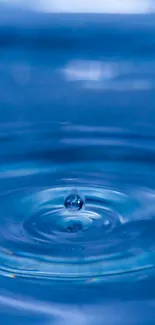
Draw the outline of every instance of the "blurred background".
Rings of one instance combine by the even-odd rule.
[[[35,11],[50,12],[83,13],[111,13],[126,14],[124,13],[132,14],[136,14],[148,13],[154,11],[155,5],[153,0],[126,0],[122,1],[120,0],[96,0],[95,2],[91,2],[88,0],[81,1],[83,0],[59,0],[55,1],[49,0],[38,0],[40,1],[34,0],[30,1],[22,0],[1,0],[1,5],[18,7]]]

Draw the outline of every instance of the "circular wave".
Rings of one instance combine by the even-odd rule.
[[[13,277],[22,277],[92,282],[98,280],[106,280],[118,275],[122,278],[130,273],[134,276],[137,271],[154,270],[155,264],[155,251],[154,230],[155,222],[154,155],[154,148],[153,137],[148,134],[142,136],[128,133],[124,131],[80,126],[69,126],[65,123],[60,127],[45,123],[35,130],[35,124],[32,128],[27,127],[24,134],[18,130],[13,139],[11,152],[10,143],[5,141],[4,154],[0,153],[0,178],[1,182],[0,193],[0,274]]]
[[[155,209],[154,205],[155,191],[133,185],[127,179],[128,172],[122,179],[121,165],[111,167],[105,178],[105,166],[103,162],[89,164],[85,163],[74,165],[64,168],[57,166],[57,171],[49,168],[38,167],[38,173],[32,173],[32,167],[28,167],[26,177],[20,176],[17,191],[13,189],[0,194],[0,271],[3,275],[15,277],[28,277],[78,281],[83,280],[91,282],[91,279],[104,279],[108,276],[125,274],[141,270],[154,268],[155,248],[154,236],[155,216]],[[22,187],[21,183],[23,178],[29,181],[32,186]],[[55,172],[59,181],[55,182],[53,176]],[[60,178],[60,170],[62,175],[69,173],[65,178]],[[53,186],[50,187],[46,185],[53,181]],[[120,171],[120,178],[117,177]]]

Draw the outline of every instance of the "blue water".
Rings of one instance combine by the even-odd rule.
[[[51,15],[11,12],[2,17],[0,26],[0,204],[0,325],[7,325],[52,325],[121,325],[154,325],[155,321],[155,127],[155,20],[153,15],[136,16],[84,15]]]

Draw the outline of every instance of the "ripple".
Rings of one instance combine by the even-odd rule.
[[[81,178],[80,165],[70,165],[69,172],[70,176],[65,179],[61,179],[51,187],[43,185],[31,187],[20,187],[16,190],[11,190],[1,194],[0,215],[0,273],[6,276],[38,278],[58,280],[88,281],[94,278],[101,280],[106,280],[107,276],[122,275],[137,271],[154,268],[155,246],[154,240],[155,214],[154,201],[155,193],[152,189],[132,186],[127,184],[120,183],[114,178],[112,182],[113,186],[107,183],[102,174],[103,164],[94,164],[95,169],[99,171],[98,174],[90,172],[86,161],[83,165],[83,172],[87,170],[87,177]],[[38,175],[29,173],[31,185],[36,177],[38,182]],[[51,166],[51,173],[48,178],[53,179],[54,170]],[[114,171],[111,167],[111,177],[116,174],[116,165]],[[73,177],[75,169],[77,174],[77,178]],[[61,172],[65,175],[65,168],[63,172],[61,165]],[[22,173],[19,184],[23,178]]]
[[[154,169],[154,134],[152,130],[141,133],[141,129],[127,130],[114,128],[75,126],[68,123],[58,125],[49,123],[27,126],[24,133],[19,129],[20,137],[12,137],[12,155],[7,142],[1,153],[0,180],[1,178],[0,197],[0,274],[13,278],[18,277],[58,281],[65,281],[93,283],[99,281],[112,281],[116,278],[122,280],[137,279],[137,274],[146,276],[154,270],[155,262],[155,245],[154,240],[155,212],[154,201],[155,195],[154,182],[155,178]],[[10,133],[5,129],[6,135]]]

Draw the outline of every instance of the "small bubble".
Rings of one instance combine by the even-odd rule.
[[[109,220],[105,220],[104,222],[104,226],[109,226],[110,225],[110,221]]]
[[[105,220],[103,224],[105,230],[109,230],[111,227],[111,222],[109,220]]]
[[[81,210],[84,204],[84,202],[83,198],[79,195],[75,193],[71,193],[73,194],[68,195],[65,200],[64,204],[67,210],[72,211],[77,211]]]

